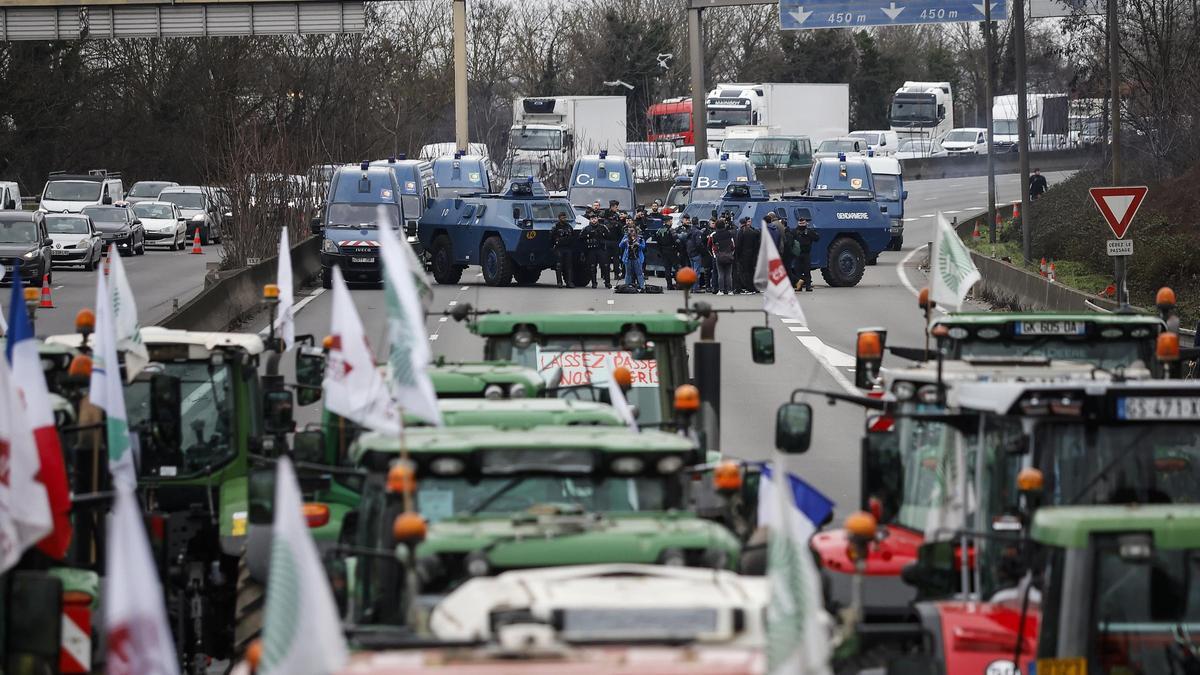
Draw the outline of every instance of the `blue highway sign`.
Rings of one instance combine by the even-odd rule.
[[[984,20],[985,0],[914,0],[812,0],[779,0],[781,28],[785,30],[804,30],[838,28],[856,28],[869,26],[967,22],[979,22]],[[993,20],[1005,20],[1009,11],[1007,2],[992,2],[991,11]]]

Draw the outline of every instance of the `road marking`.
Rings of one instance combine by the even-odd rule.
[[[326,289],[322,288],[316,288],[312,294],[304,297],[293,306],[293,320],[299,315],[300,311],[319,296],[324,293]],[[259,336],[266,338],[270,333],[270,325],[259,331]]]
[[[899,279],[908,291],[915,297],[919,297],[919,291],[912,284],[907,277],[905,267],[913,257],[920,251],[928,247],[923,245],[914,248],[900,261],[895,266]],[[947,311],[935,303],[934,308],[943,313]]]
[[[429,335],[429,341],[435,341],[439,338],[438,334],[433,334]]]
[[[920,218],[930,218],[935,217],[936,214],[925,214],[919,217]]]
[[[439,323],[443,323],[447,322],[448,318],[449,317],[443,316],[438,318]]]
[[[839,368],[848,367],[853,368],[855,364],[855,358],[827,345],[817,337],[812,335],[797,335],[797,339],[813,356],[839,385],[847,392],[853,394],[861,394],[854,385]]]
[[[949,210],[941,212],[946,215],[951,215],[960,213],[962,211],[954,210]]]
[[[467,286],[462,286],[460,289],[460,291],[464,291],[469,290],[469,287]]]
[[[786,324],[804,324],[804,320],[789,318],[781,318],[780,321]]]
[[[811,333],[810,329],[804,326],[790,326],[788,327],[791,332],[806,333]]]
[[[447,303],[447,306],[452,307],[456,306],[457,304],[457,300],[452,300]]]
[[[615,303],[616,302],[612,299],[609,299],[605,302],[609,305],[614,305]]]

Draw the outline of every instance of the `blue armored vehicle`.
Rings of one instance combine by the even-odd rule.
[[[755,182],[731,183],[723,197],[710,211],[710,217],[727,216],[734,224],[744,217],[749,217],[755,229],[760,228],[768,212],[786,220],[792,228],[801,217],[807,217],[811,228],[820,235],[820,240],[812,247],[811,268],[820,270],[824,279],[830,286],[844,287],[857,285],[865,271],[865,267],[887,248],[891,240],[890,223],[886,213],[874,199],[860,199],[843,196],[785,195],[784,199],[771,200],[762,184]]]
[[[605,150],[596,155],[589,155],[578,158],[573,166],[567,192],[567,200],[576,207],[588,207],[598,200],[603,208],[608,208],[610,200],[619,201],[619,209],[631,213],[635,211],[638,205],[635,181],[631,165],[625,158],[618,156],[609,156]]]
[[[432,167],[433,178],[439,197],[459,197],[493,193],[493,188],[487,158],[476,155],[466,155],[457,150],[452,157],[444,156],[433,160]]]
[[[429,200],[439,194],[434,178],[431,163],[425,160],[409,160],[403,153],[396,157],[370,162],[370,167],[382,167],[392,171],[398,186],[396,195],[401,217],[400,221],[411,244],[416,243],[414,239],[418,223],[424,214]],[[418,255],[421,250],[417,248]]]
[[[742,183],[756,180],[755,167],[745,158],[732,158],[727,154],[723,154],[717,159],[705,159],[697,163],[692,179],[688,199],[689,203],[697,201],[714,201],[720,199],[725,193],[727,187],[732,183]]]
[[[313,234],[322,237],[320,260],[322,283],[325,288],[331,288],[333,266],[340,266],[347,281],[381,282],[382,278],[379,252],[378,227],[387,226],[399,230],[402,223],[401,215],[400,186],[393,171],[386,167],[372,166],[369,161],[361,164],[338,167],[331,178],[327,202],[321,216],[312,223]]]
[[[565,213],[570,221],[575,216],[568,200],[550,197],[543,184],[531,178],[519,178],[509,182],[502,193],[447,199],[433,199],[418,229],[418,240],[428,250],[433,277],[440,284],[458,284],[462,271],[472,264],[481,266],[485,283],[491,286],[507,286],[515,278],[518,284],[534,284],[543,270],[553,267],[555,262],[550,233],[559,213]]]

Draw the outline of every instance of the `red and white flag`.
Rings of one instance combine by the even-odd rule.
[[[20,394],[7,363],[0,358],[0,573],[16,565],[23,552],[54,530],[46,487],[37,479],[40,468],[37,448],[20,399]]]
[[[334,266],[332,276],[332,312],[330,334],[332,340],[323,381],[324,399],[328,410],[373,431],[388,433],[399,433],[401,421],[399,411],[377,366],[366,338],[362,322],[339,267]]]
[[[771,236],[764,231],[760,239],[760,248],[754,278],[755,287],[763,294],[764,310],[784,318],[796,319],[807,325],[807,321],[780,255]]]
[[[107,675],[177,675],[179,671],[172,636],[168,627],[165,604],[140,509],[131,486],[124,482],[115,482],[117,497],[110,528],[106,554],[107,582],[104,595],[105,626],[107,631]]]
[[[72,532],[70,516],[71,502],[63,453],[36,339],[23,299],[20,276],[15,274],[13,282],[14,297],[11,304],[10,328],[7,335],[6,356],[22,407],[24,420],[32,432],[36,447],[38,465],[37,480],[46,493],[53,521],[53,530],[37,544],[43,553],[56,560],[62,560],[68,551]]]

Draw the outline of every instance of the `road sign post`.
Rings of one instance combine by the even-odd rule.
[[[1117,301],[1120,306],[1128,305],[1128,294],[1126,286],[1127,262],[1132,253],[1132,241],[1124,239],[1133,220],[1148,191],[1147,186],[1124,186],[1122,187],[1099,187],[1089,189],[1091,197],[1116,239],[1107,241],[1107,253],[1114,258],[1115,283],[1117,290]]]

